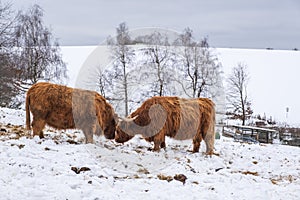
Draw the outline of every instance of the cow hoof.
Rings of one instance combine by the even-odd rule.
[[[213,152],[212,155],[219,156],[220,156],[220,154],[215,152]]]
[[[150,151],[155,152],[159,152],[160,150],[161,149],[157,149],[149,147],[147,150]]]

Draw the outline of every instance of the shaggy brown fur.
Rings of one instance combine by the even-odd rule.
[[[118,142],[125,142],[132,138],[136,134],[142,134],[147,141],[154,141],[154,151],[159,151],[159,149],[165,147],[165,135],[179,140],[189,139],[193,139],[193,152],[199,152],[200,144],[203,138],[207,146],[206,153],[210,155],[213,154],[215,131],[214,132],[215,124],[215,114],[214,103],[210,100],[206,98],[186,99],[175,97],[154,97],[145,101],[143,105],[130,115],[128,119],[119,121],[116,131],[116,136],[115,140]]]
[[[43,130],[46,124],[57,129],[81,129],[86,137],[86,143],[93,143],[93,134],[101,135],[102,131],[107,139],[113,139],[115,136],[115,130],[116,124],[114,111],[111,105],[106,102],[105,98],[104,98],[96,92],[92,91],[77,89],[55,84],[42,82],[34,84],[28,91],[26,98],[26,125],[28,130],[30,130],[32,124],[33,131],[33,135],[39,135],[41,139],[44,137],[42,129]],[[30,110],[34,118],[30,126]]]

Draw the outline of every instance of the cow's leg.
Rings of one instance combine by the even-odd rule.
[[[213,155],[214,153],[214,143],[215,137],[214,130],[212,131],[209,130],[206,135],[204,139],[206,146],[206,154],[209,155]]]
[[[200,131],[199,130],[195,136],[194,135],[193,142],[193,150],[192,152],[194,153],[199,152],[200,145],[202,140],[202,136]]]
[[[33,136],[39,135],[40,138],[44,138],[43,130],[46,124],[45,120],[41,119],[37,119],[33,118],[32,125],[33,132]]]
[[[155,151],[159,152],[160,151],[160,147],[161,141],[157,140],[159,139],[154,138],[154,146],[153,151]]]
[[[83,129],[83,133],[84,133],[86,141],[85,139],[86,144],[87,143],[93,143],[93,133],[95,133],[96,129],[96,127],[89,127],[91,128],[87,128]]]
[[[86,145],[88,143],[93,143],[93,136],[91,132],[84,132],[85,137],[85,141]]]
[[[206,144],[206,155],[213,155],[214,154],[213,145],[212,146],[210,142],[205,142]]]
[[[203,138],[206,145],[206,153],[207,155],[211,155],[214,154],[214,148],[215,132],[215,127],[214,123],[209,123],[211,124],[206,124],[206,125],[202,127],[202,138]]]
[[[156,136],[155,134],[153,141],[154,141],[154,147],[153,151],[159,151],[161,146],[165,147],[165,136],[163,131],[159,132]]]

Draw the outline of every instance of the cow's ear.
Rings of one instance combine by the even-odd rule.
[[[116,113],[113,114],[115,115],[113,115],[115,123],[117,123],[119,120],[120,119]]]

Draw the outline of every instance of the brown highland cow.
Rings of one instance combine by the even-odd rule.
[[[137,134],[141,134],[148,141],[154,141],[154,151],[159,151],[160,148],[165,148],[165,136],[168,136],[178,140],[193,139],[193,152],[199,152],[200,142],[204,139],[206,146],[206,154],[212,155],[213,153],[215,134],[215,114],[214,103],[210,100],[206,98],[186,99],[175,97],[154,97],[147,100],[134,112],[127,118],[120,120],[117,126],[115,141],[122,143],[127,141]]]
[[[34,84],[28,91],[26,98],[26,125],[28,130],[30,130],[32,125],[33,131],[33,135],[39,135],[40,139],[44,137],[42,129],[43,130],[46,124],[57,129],[81,129],[85,135],[86,143],[93,143],[93,134],[99,135],[104,131],[104,136],[108,139],[113,139],[115,136],[115,131],[116,125],[114,109],[112,107],[103,97],[96,92],[92,91],[72,88],[60,85],[43,82]],[[32,124],[30,125],[30,110],[33,116]]]

